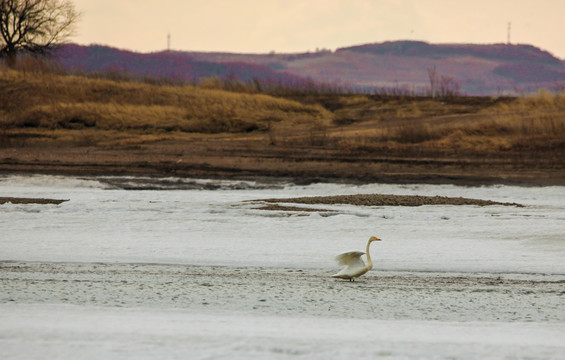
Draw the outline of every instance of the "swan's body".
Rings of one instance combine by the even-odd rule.
[[[353,282],[355,278],[360,276],[372,269],[373,265],[370,255],[369,249],[370,245],[373,241],[380,241],[382,240],[372,235],[367,244],[366,249],[367,264],[362,260],[361,256],[366,253],[359,251],[353,251],[340,254],[335,257],[335,259],[339,265],[347,266],[337,273],[331,276],[335,278],[347,279]]]

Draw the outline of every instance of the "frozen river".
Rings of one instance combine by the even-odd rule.
[[[42,176],[0,176],[0,196],[69,199],[59,205],[0,205],[0,359],[42,358],[229,358],[368,358],[565,358],[565,187],[469,187],[426,185],[368,185],[316,184],[305,186],[243,182],[167,179],[85,178]],[[324,211],[308,212],[263,211],[247,200],[280,197],[356,194],[367,193],[464,197],[515,203],[525,206],[483,206],[362,207],[347,205],[316,205]],[[375,268],[353,284],[328,277],[339,269],[332,256],[347,250],[363,250],[370,235],[377,235],[384,241],[371,245]]]

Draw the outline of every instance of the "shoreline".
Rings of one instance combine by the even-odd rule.
[[[237,181],[254,181],[267,184],[284,182],[299,185],[307,185],[315,183],[369,184],[373,183],[392,184],[421,184],[466,186],[470,187],[502,185],[528,187],[565,186],[565,174],[540,171],[524,172],[520,171],[497,173],[486,172],[482,174],[458,172],[404,172],[405,168],[394,171],[372,174],[362,173],[355,171],[349,174],[339,174],[328,171],[309,171],[305,174],[302,169],[269,171],[270,170],[216,167],[210,164],[187,164],[161,163],[157,164],[145,163],[117,164],[78,164],[60,163],[56,164],[40,163],[35,164],[0,161],[0,175],[4,176],[15,175],[40,175],[101,177],[105,176],[126,177],[140,177],[161,178],[174,177],[188,179],[230,180]],[[332,164],[327,164],[330,169]]]

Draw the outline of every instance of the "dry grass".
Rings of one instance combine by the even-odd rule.
[[[528,136],[535,135],[541,135],[552,137],[565,135],[565,93],[552,94],[545,91],[540,91],[539,93],[526,97],[521,97],[517,101],[510,104],[505,104],[493,109],[497,117],[492,122],[483,124],[484,128],[498,133]]]
[[[215,89],[208,83],[204,87],[160,85],[136,82],[69,76],[46,72],[0,70],[0,147],[16,147],[33,143],[87,146],[130,146],[161,141],[191,141],[188,134],[205,134],[210,149],[231,148],[230,142],[238,137],[238,143],[248,143],[242,148],[255,149],[264,145],[268,151],[278,148],[294,148],[304,152],[325,151],[348,155],[411,156],[425,154],[432,156],[456,156],[460,153],[493,156],[499,152],[565,152],[565,93],[555,94],[544,92],[515,99],[497,99],[465,97],[442,99],[420,97],[347,94],[310,94],[290,99],[258,94],[239,93]],[[231,134],[221,140],[212,138],[210,134]],[[253,135],[245,140],[240,135],[246,133]]]
[[[565,93],[552,94],[542,91],[533,95],[519,98],[514,102],[497,106],[492,109],[480,120],[457,130],[471,139],[478,139],[484,141],[489,140],[493,145],[491,150],[507,150],[528,148],[533,149],[565,149]],[[457,139],[461,141],[466,139]]]
[[[262,95],[239,94],[220,90],[211,90],[190,86],[161,86],[132,82],[117,82],[111,80],[49,74],[29,74],[4,69],[0,74],[0,95],[3,100],[0,107],[4,127],[15,128],[20,127],[54,129],[71,129],[96,128],[101,130],[176,131],[209,133],[230,132],[242,132],[267,129],[270,123],[279,122],[315,125],[323,125],[331,122],[332,114],[318,105],[305,105],[294,101]]]
[[[415,150],[429,152],[439,151],[445,153],[452,151],[460,151],[480,153],[492,153],[516,150],[522,151],[526,149],[531,151],[565,149],[565,93],[552,94],[543,92],[479,109],[475,113],[465,114],[452,114],[445,116],[418,116],[434,107],[429,103],[413,103],[406,106],[398,105],[398,116],[385,122],[377,121],[373,127],[360,128],[354,131],[348,131],[348,135],[340,134],[335,135],[336,142],[341,149],[351,152],[381,152],[385,150],[392,152],[401,152],[407,150]],[[418,111],[418,104],[425,106]],[[442,111],[436,107],[436,113]],[[411,112],[414,116],[405,116]]]

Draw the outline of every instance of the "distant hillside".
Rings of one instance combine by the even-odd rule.
[[[104,71],[118,71],[141,75],[176,78],[186,81],[197,81],[203,78],[214,76],[224,79],[232,78],[244,81],[249,81],[256,78],[268,81],[287,82],[300,81],[299,77],[275,71],[265,65],[240,62],[213,62],[202,60],[195,60],[190,53],[166,51],[144,54],[97,45],[85,46],[70,44],[62,47],[57,54],[58,59],[66,69],[73,71],[82,71],[86,73]]]
[[[519,45],[497,44],[486,45],[468,44],[431,44],[419,41],[397,41],[381,43],[361,45],[338,49],[337,51],[350,51],[380,55],[412,56],[434,58],[438,59],[452,57],[470,56],[479,58],[512,62],[519,61],[524,62],[536,62],[550,64],[559,64],[560,60],[547,52],[530,45]]]
[[[70,45],[65,47],[59,56],[62,62],[68,69],[81,69],[87,72],[111,69],[145,75],[172,77],[190,81],[212,76],[248,81],[254,79],[282,82],[288,84],[302,84],[306,78],[318,82],[365,89],[398,88],[424,94],[429,88],[428,69],[436,68],[437,76],[451,79],[463,94],[478,95],[490,95],[509,94],[543,88],[548,89],[565,88],[565,62],[542,50],[530,45],[496,44],[487,45],[471,44],[433,44],[417,41],[394,41],[341,48],[337,50],[289,54],[257,54],[178,52],[165,52],[142,54],[99,46],[86,46]]]

